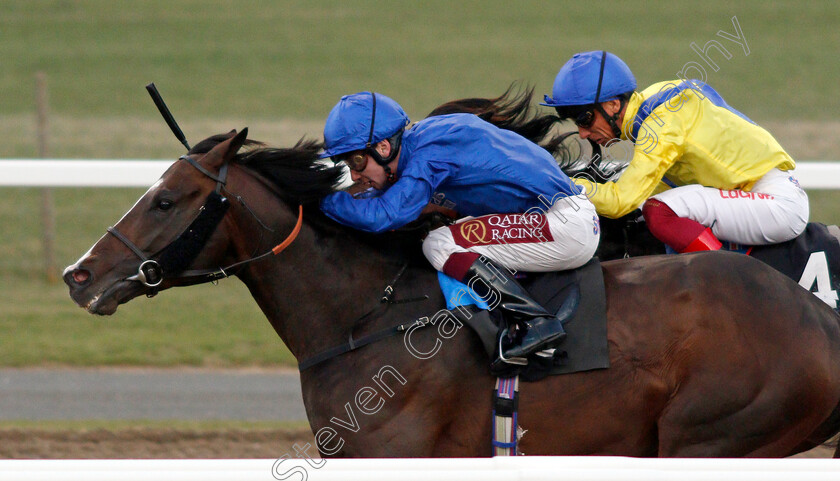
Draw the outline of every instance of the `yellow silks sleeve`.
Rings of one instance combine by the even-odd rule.
[[[652,146],[645,144],[635,145],[633,159],[617,181],[599,184],[583,179],[575,179],[576,183],[585,187],[587,196],[594,205],[599,214],[611,218],[619,218],[636,209],[657,190],[661,189],[662,179],[666,173],[683,152],[684,139],[680,119],[674,119],[671,123],[664,125],[658,134],[658,141]]]
[[[735,189],[750,190],[755,182],[772,169],[791,170],[796,166],[793,160],[766,130],[726,108],[718,105],[691,89],[687,89],[672,97],[670,101],[654,108],[641,124],[634,143],[633,157],[627,169],[616,182],[598,184],[582,179],[575,179],[576,183],[584,187],[600,215],[616,218],[623,216],[640,206],[647,198],[663,190],[661,182],[664,176],[678,186],[696,184],[727,190]],[[640,93],[634,93],[627,105],[623,121],[622,138],[626,138],[638,111],[645,99],[669,88],[673,88],[679,81],[657,83]]]

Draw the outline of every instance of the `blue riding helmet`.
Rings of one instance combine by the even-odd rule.
[[[403,131],[410,121],[408,116],[399,104],[387,96],[371,92],[362,92],[343,96],[328,116],[324,129],[325,149],[320,158],[332,157],[356,150],[371,149],[373,145],[383,140],[388,139]]]
[[[628,66],[614,54],[604,51],[591,51],[576,54],[562,66],[556,77],[553,85],[552,96],[545,95],[542,105],[552,107],[578,106],[594,104],[615,99],[621,94],[635,90],[637,85],[634,77]]]

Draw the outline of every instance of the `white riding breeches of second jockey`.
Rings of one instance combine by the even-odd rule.
[[[724,190],[696,185],[681,186],[661,193],[652,197],[668,205],[678,216],[688,218],[712,229],[713,233],[720,239],[747,245],[763,245],[783,242],[795,238],[804,231],[809,217],[809,207],[807,195],[791,172],[772,169],[755,183],[751,191],[733,190]]]
[[[597,249],[600,237],[600,226],[594,205],[583,195],[560,198],[548,210],[532,209],[523,214],[496,214],[464,219],[453,225],[439,228],[429,233],[423,244],[423,252],[436,270],[441,270],[451,254],[461,252],[472,252],[485,256],[511,270],[531,272],[541,272],[565,270],[580,267],[591,259]]]

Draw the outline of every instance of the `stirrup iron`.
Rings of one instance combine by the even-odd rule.
[[[498,350],[499,348],[499,359],[503,362],[507,364],[525,366],[529,364],[527,358],[521,357],[515,357],[507,358],[504,356],[503,341],[506,336],[507,336],[508,330],[506,327],[501,333],[499,337]]]

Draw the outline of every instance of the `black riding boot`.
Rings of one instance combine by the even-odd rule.
[[[473,262],[462,281],[473,289],[489,303],[494,301],[492,294],[486,291],[487,285],[501,296],[495,308],[502,308],[502,317],[510,327],[517,323],[527,329],[519,344],[506,348],[502,354],[505,358],[524,357],[533,352],[556,347],[567,336],[561,323],[565,320],[554,316],[530,297],[523,287],[514,279],[507,275],[504,268],[499,268],[487,258],[483,256]],[[485,286],[480,282],[469,282],[475,277],[485,282]],[[560,309],[565,313],[569,309]]]

